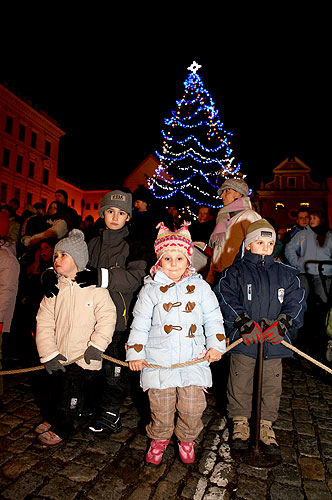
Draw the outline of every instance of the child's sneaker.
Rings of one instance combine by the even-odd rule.
[[[186,442],[180,441],[178,442],[179,450],[179,454],[182,461],[182,462],[187,464],[192,463],[195,461],[195,456],[194,447],[195,443],[193,442]]]
[[[235,450],[244,450],[248,448],[249,444],[250,432],[250,428],[248,418],[240,416],[233,418],[233,430],[231,443],[231,447]]]
[[[50,425],[47,421],[45,421],[41,423],[34,429],[34,433],[38,435],[48,431],[51,427],[51,423]]]
[[[122,426],[120,418],[120,414],[114,413],[107,411],[101,413],[98,417],[89,427],[90,435],[98,436],[100,438],[106,437],[113,433],[118,433],[122,431]]]
[[[272,422],[270,421],[264,420],[262,419],[260,423],[260,439],[265,445],[269,446],[273,445],[278,447],[278,443],[277,443],[275,434],[272,427]]]
[[[169,440],[152,440],[148,451],[145,458],[147,463],[150,463],[155,465],[159,465],[162,459],[164,451],[165,451],[168,444],[169,444]]]
[[[232,439],[233,441],[238,440],[245,441],[249,440],[250,434],[250,429],[249,425],[248,418],[240,416],[238,417],[234,417],[233,420],[233,430]]]
[[[49,431],[43,433],[38,435],[38,441],[42,444],[51,446],[56,445],[62,442],[63,441],[62,438],[53,432],[49,430]]]

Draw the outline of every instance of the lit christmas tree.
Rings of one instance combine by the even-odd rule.
[[[230,142],[231,133],[225,131],[212,98],[204,87],[201,79],[197,72],[202,67],[194,61],[188,69],[190,73],[184,83],[185,91],[181,100],[177,101],[177,111],[172,111],[172,117],[164,120],[165,127],[162,131],[163,141],[162,153],[156,152],[160,160],[160,164],[156,170],[154,175],[148,179],[148,184],[155,198],[166,201],[169,206],[173,205],[180,209],[188,211],[189,215],[197,213],[199,205],[206,205],[216,209],[222,206],[221,200],[217,193],[218,188],[224,180],[231,177],[244,178],[240,170],[240,164],[236,162]]]

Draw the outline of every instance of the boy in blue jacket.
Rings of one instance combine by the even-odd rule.
[[[223,316],[226,334],[229,339],[230,344],[241,337],[243,341],[230,352],[230,370],[227,389],[228,403],[227,407],[228,415],[233,421],[232,447],[242,449],[248,446],[250,434],[249,420],[252,414],[253,380],[257,354],[257,344],[264,341],[264,353],[260,434],[260,441],[268,446],[278,446],[271,423],[277,419],[282,388],[282,358],[292,356],[292,351],[280,343],[284,339],[291,344],[292,329],[301,328],[306,307],[303,290],[295,269],[280,262],[274,262],[273,252],[276,239],[275,230],[264,218],[250,224],[247,230],[245,242],[246,251],[242,259],[223,271],[221,278],[215,289]]]

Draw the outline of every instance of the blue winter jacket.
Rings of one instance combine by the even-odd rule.
[[[145,278],[145,283],[139,294],[133,313],[134,317],[127,345],[127,361],[145,359],[148,363],[166,367],[176,364],[183,363],[204,357],[206,350],[213,348],[223,353],[226,347],[223,322],[221,313],[217,299],[210,287],[196,272],[191,276],[174,283],[162,271],[158,271],[153,278],[149,277]],[[145,389],[151,388],[158,389],[195,385],[209,388],[212,384],[211,372],[208,361],[182,367],[162,369],[143,367],[141,374],[141,386]]]
[[[263,318],[275,321],[280,314],[287,314],[293,320],[293,327],[285,334],[285,341],[291,343],[292,330],[302,326],[304,313],[306,309],[305,294],[298,277],[296,269],[283,263],[274,261],[273,255],[264,257],[247,251],[242,259],[225,270],[214,290],[217,296],[223,316],[226,334],[231,343],[241,337],[233,322],[243,313],[247,314],[251,319],[258,323]],[[292,351],[280,343],[274,344],[264,341],[264,359],[269,359],[292,356]],[[252,357],[257,357],[257,345],[247,345],[243,342],[229,352],[242,354]]]

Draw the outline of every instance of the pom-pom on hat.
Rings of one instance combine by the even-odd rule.
[[[176,251],[183,253],[187,258],[190,265],[193,252],[193,244],[191,238],[190,232],[188,230],[188,226],[184,225],[181,228],[174,232],[170,231],[162,222],[160,225],[158,234],[155,242],[154,247],[157,258],[156,266],[160,261],[161,259],[167,252]]]
[[[102,217],[104,216],[104,211],[112,207],[121,209],[130,215],[131,215],[132,211],[132,194],[118,190],[116,190],[106,193],[100,202],[99,216]]]
[[[248,226],[246,234],[245,245],[247,247],[253,242],[263,237],[271,238],[275,244],[276,238],[276,233],[272,225],[265,219],[259,219]]]
[[[243,196],[248,196],[249,192],[249,188],[246,182],[242,179],[239,179],[231,178],[226,180],[218,190],[217,192],[219,196],[220,196],[222,192],[226,189],[232,189],[237,192],[241,194]]]
[[[65,252],[70,255],[73,259],[79,271],[83,271],[86,266],[89,259],[88,248],[86,243],[84,239],[84,233],[78,229],[74,229],[68,233],[68,237],[62,239],[56,244],[54,248],[53,259],[55,258],[55,252]]]

